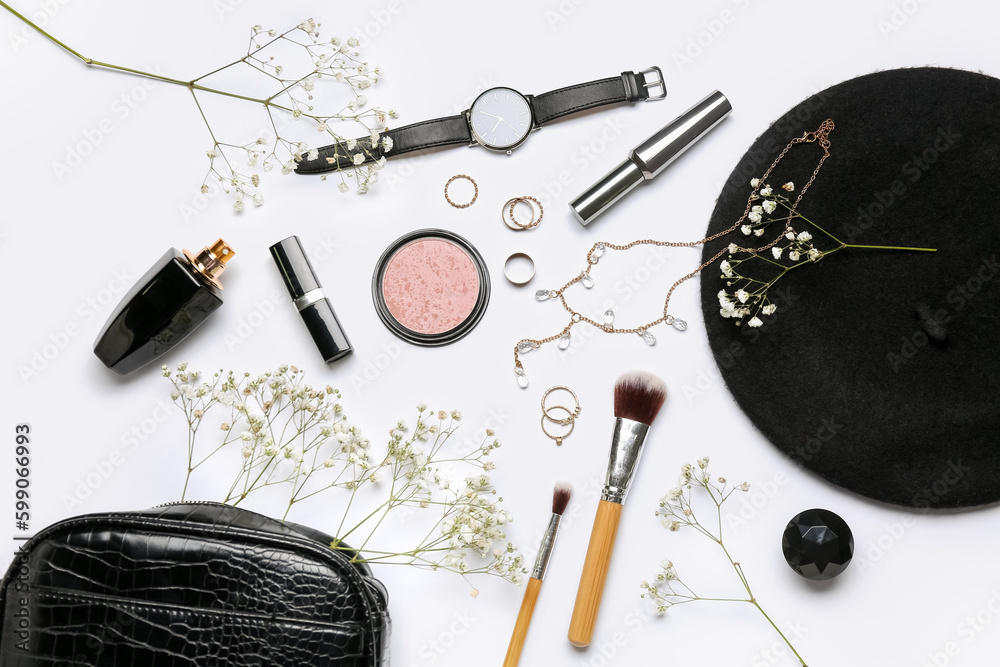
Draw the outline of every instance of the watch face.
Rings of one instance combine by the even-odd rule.
[[[485,91],[474,102],[470,110],[469,119],[472,132],[477,142],[488,148],[499,150],[509,150],[523,142],[531,129],[533,121],[531,109],[525,97],[513,89],[501,87]]]

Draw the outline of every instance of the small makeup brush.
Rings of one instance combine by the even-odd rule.
[[[614,392],[614,412],[616,417],[605,484],[597,511],[576,599],[568,636],[573,646],[584,647],[591,643],[613,551],[624,501],[637,467],[648,429],[657,416],[666,399],[666,385],[661,379],[651,373],[636,371],[624,374],[617,381]]]
[[[552,515],[541,544],[531,576],[526,585],[526,590],[509,645],[503,667],[516,667],[519,661],[534,610],[562,516],[565,511],[572,494],[572,487],[566,482],[557,482],[554,489],[552,503]]]

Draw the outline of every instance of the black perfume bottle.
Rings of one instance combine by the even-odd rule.
[[[202,323],[208,316],[222,305],[220,275],[235,252],[220,238],[213,244],[200,250],[197,254],[170,248],[131,289],[108,319],[94,344],[94,353],[109,368],[122,375],[132,372],[169,351]]]

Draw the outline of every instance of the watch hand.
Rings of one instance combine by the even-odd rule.
[[[490,132],[495,132],[498,126],[503,122],[502,118],[497,121],[496,125],[492,128]]]
[[[484,111],[478,111],[479,114],[487,116],[494,118],[498,118],[500,117],[486,112]]]
[[[517,131],[517,130],[505,120],[502,120],[503,123],[508,126],[511,130],[515,132],[516,135]]]

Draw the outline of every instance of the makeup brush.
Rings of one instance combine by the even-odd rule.
[[[572,495],[572,488],[567,482],[557,482],[554,489],[552,503],[552,515],[541,544],[531,576],[526,585],[526,590],[509,645],[503,667],[516,667],[519,661],[534,610],[562,516]]]
[[[648,429],[658,414],[666,398],[666,384],[655,375],[640,370],[621,375],[616,384],[614,392],[614,412],[616,417],[605,483],[597,511],[576,599],[568,636],[571,643],[579,647],[588,646],[591,642],[611,560],[624,501],[637,466]]]

